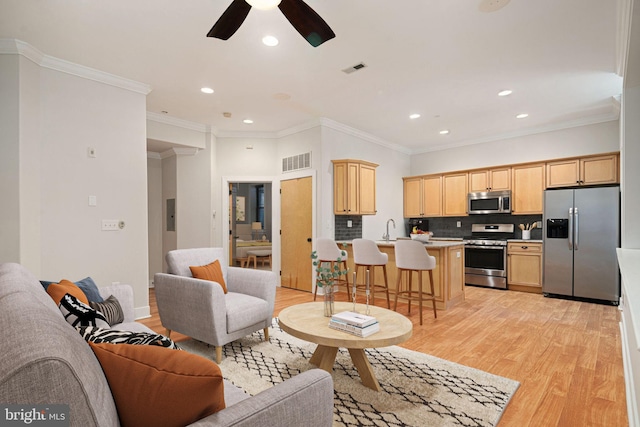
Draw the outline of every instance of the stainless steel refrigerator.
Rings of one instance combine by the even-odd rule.
[[[544,200],[544,217],[543,234],[544,250],[543,293],[608,301],[618,305],[620,294],[620,284],[616,253],[620,240],[620,191],[618,186],[571,189],[546,190]]]

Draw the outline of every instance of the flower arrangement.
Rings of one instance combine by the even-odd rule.
[[[317,275],[317,282],[319,287],[332,286],[337,278],[348,273],[348,268],[344,269],[341,268],[341,263],[346,254],[346,252],[342,249],[341,254],[336,260],[334,264],[326,261],[319,261],[317,251],[312,251],[311,256]]]

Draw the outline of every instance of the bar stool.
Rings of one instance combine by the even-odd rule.
[[[363,268],[370,271],[370,280],[371,304],[374,305],[375,301],[375,293],[376,289],[383,290],[386,294],[388,308],[390,308],[390,301],[386,266],[388,262],[388,255],[380,251],[374,241],[366,239],[354,239],[352,243],[353,247],[354,261],[357,276],[360,269]],[[384,285],[375,283],[375,267],[382,267],[384,278]],[[359,289],[366,289],[366,283],[355,286]]]
[[[346,250],[343,254],[334,240],[326,238],[318,238],[316,241],[316,250],[318,257],[318,261],[322,263],[330,263],[332,271],[339,257],[341,259],[339,267],[344,271],[348,270],[347,263],[348,258]],[[349,287],[348,273],[344,273],[344,279],[338,277],[336,281],[337,284],[345,284],[349,300],[351,302],[351,293]],[[316,299],[318,286],[316,281],[316,285],[314,291],[314,302]]]
[[[412,240],[400,240],[395,242],[395,258],[398,271],[397,277],[396,292],[394,307],[394,311],[397,311],[397,304],[398,298],[407,300],[409,305],[408,312],[411,313],[411,305],[412,301],[417,300],[419,305],[420,315],[420,325],[423,325],[422,300],[432,300],[434,315],[437,319],[436,305],[433,278],[433,270],[436,266],[436,261],[435,257],[429,255],[425,247],[421,242]],[[424,294],[422,287],[422,271],[428,271],[430,284],[430,294]],[[412,291],[412,272],[418,271],[418,279],[419,283],[417,296],[414,296],[415,291]],[[401,289],[402,281],[402,276],[405,271],[408,275],[407,290]]]

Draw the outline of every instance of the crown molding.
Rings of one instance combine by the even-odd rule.
[[[389,142],[370,134],[351,127],[327,118],[320,118],[320,124],[324,126],[340,132],[360,138],[367,141],[408,155],[412,154],[411,150],[397,144]]]
[[[147,112],[146,116],[147,120],[155,121],[156,122],[170,125],[190,130],[198,131],[204,133],[210,132],[215,134],[214,129],[209,125],[193,122],[169,116],[169,115],[152,112]]]
[[[162,159],[162,158],[160,153],[147,151],[147,158],[150,159],[154,159],[158,160]]]
[[[615,107],[615,97],[612,101],[612,106],[609,112],[555,124],[529,128],[528,129],[500,134],[489,137],[462,141],[455,143],[439,145],[421,149],[412,150],[411,155],[445,150],[450,149],[508,139],[538,134],[555,131],[578,127],[614,121],[619,119],[620,109]]]
[[[192,148],[174,147],[159,154],[159,158],[162,159],[168,158],[174,156],[195,156],[200,150],[197,148]]]
[[[143,83],[138,82],[64,60],[44,54],[29,44],[16,39],[0,39],[0,54],[18,54],[30,60],[41,67],[61,72],[127,90],[145,95],[151,92],[151,86]]]

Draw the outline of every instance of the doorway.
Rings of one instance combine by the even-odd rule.
[[[312,176],[281,181],[281,286],[312,292],[312,261],[310,257],[312,250]]]
[[[272,212],[272,182],[229,182],[229,266],[248,267],[251,260],[251,267],[269,270],[273,269],[272,245],[273,239]]]

